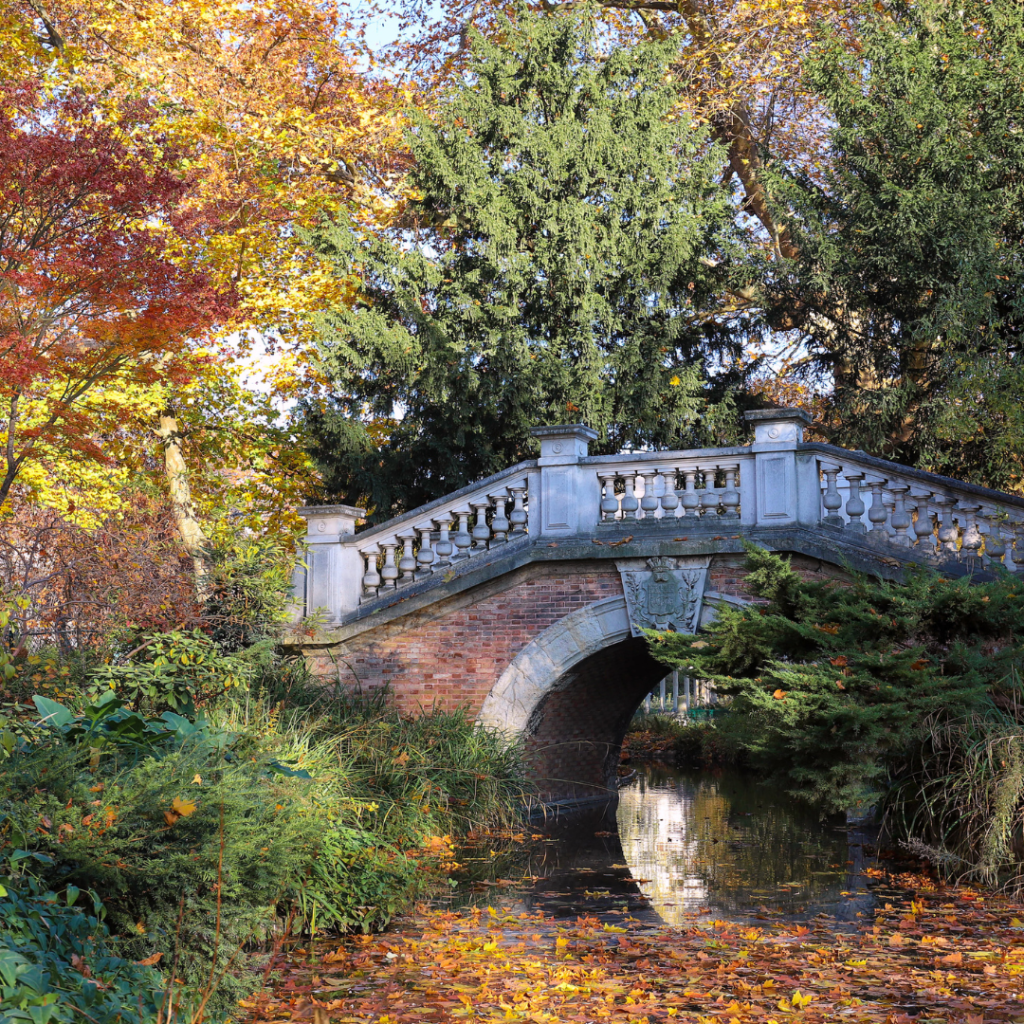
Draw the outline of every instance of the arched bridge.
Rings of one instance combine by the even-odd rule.
[[[372,529],[355,533],[362,510],[346,506],[306,507],[308,551],[296,580],[296,625],[289,639],[323,681],[365,690],[388,686],[403,709],[464,706],[482,723],[523,739],[541,792],[548,801],[606,797],[612,788],[622,737],[636,707],[666,671],[650,656],[638,630],[647,625],[694,632],[722,602],[745,602],[742,541],[791,554],[794,567],[809,579],[844,575],[844,565],[893,578],[909,564],[930,565],[950,574],[1024,571],[1024,500],[832,446],[802,441],[805,414],[796,409],[748,412],[755,438],[748,447],[588,456],[594,432],[582,425],[538,427],[541,455]]]

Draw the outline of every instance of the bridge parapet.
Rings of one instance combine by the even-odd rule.
[[[588,543],[590,557],[690,551],[735,550],[743,536],[773,547],[772,536],[811,535],[817,549],[859,552],[896,564],[929,564],[950,572],[1005,569],[1024,573],[1024,499],[829,445],[803,442],[803,426],[810,420],[802,411],[782,409],[747,413],[755,434],[750,446],[668,452],[641,452],[592,457],[587,448],[597,434],[580,424],[537,428],[541,455],[374,528],[354,533],[361,510],[340,506],[305,509],[310,549],[300,586],[306,615],[323,608],[333,624],[360,619],[396,602],[400,591],[423,593],[488,564],[521,563],[532,558],[577,558]]]

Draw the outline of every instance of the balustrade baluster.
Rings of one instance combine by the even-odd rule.
[[[984,534],[984,555],[987,562],[992,563],[1002,564],[1006,553],[1006,544],[1001,532],[1000,509],[994,508],[983,508],[983,515],[987,528]]]
[[[387,541],[381,543],[385,553],[384,562],[381,572],[384,589],[395,589],[399,575],[399,570],[395,561],[396,542],[392,541]]]
[[[636,521],[639,507],[639,502],[634,493],[635,479],[635,474],[632,472],[628,472],[623,475],[625,489],[625,493],[620,501],[621,512],[623,521]]]
[[[865,513],[866,507],[861,497],[861,487],[865,474],[861,472],[844,472],[849,487],[849,496],[846,506],[846,511],[849,521],[844,528],[852,533],[863,534],[867,533],[867,528],[860,518]]]
[[[823,492],[822,499],[823,506],[826,510],[826,514],[821,523],[841,529],[844,527],[844,521],[838,511],[842,506],[842,499],[836,484],[837,476],[841,470],[841,466],[829,463],[820,463],[820,469],[825,478],[826,485]]]
[[[702,513],[705,517],[717,514],[719,508],[720,494],[714,490],[717,467],[704,471],[704,487],[700,497]]]
[[[459,509],[453,513],[459,518],[456,532],[452,538],[456,551],[451,560],[460,561],[469,557],[469,550],[472,544],[472,538],[469,530],[468,521],[472,511]]]
[[[470,504],[476,513],[472,536],[474,543],[471,553],[475,554],[487,550],[491,532],[486,519],[487,513],[490,507],[490,500],[485,498],[472,500]]]
[[[684,490],[680,498],[683,516],[697,516],[700,503],[700,499],[695,490],[695,477],[698,470],[686,468],[681,471],[684,478]]]
[[[527,513],[524,507],[524,497],[528,486],[524,483],[514,485],[510,485],[508,489],[513,496],[513,509],[509,517],[512,528],[512,535],[526,533]]]
[[[721,504],[724,510],[722,518],[731,519],[740,519],[740,495],[736,487],[736,480],[740,469],[739,464],[724,467],[725,489],[721,496]]]
[[[958,551],[957,543],[959,532],[953,518],[953,508],[956,504],[956,499],[944,494],[933,494],[932,503],[937,507],[939,522],[937,533],[939,544],[936,552],[941,555],[956,555]]]
[[[1024,521],[1018,520],[1010,520],[1007,524],[1009,531],[1009,541],[1008,546],[1012,571],[1016,573],[1024,573]]]
[[[439,569],[450,565],[453,546],[449,534],[453,519],[446,515],[434,520],[439,532],[439,538],[434,547],[437,560],[435,568]]]
[[[493,533],[492,544],[506,543],[510,524],[506,514],[506,505],[508,498],[507,491],[489,495],[495,510],[491,525]]]
[[[980,504],[972,503],[965,504],[961,502],[958,511],[963,512],[963,531],[961,541],[961,558],[966,561],[980,560],[980,551],[983,541],[977,521],[977,516],[981,508]]]
[[[916,515],[913,525],[918,550],[920,554],[934,555],[936,542],[934,535],[934,528],[933,515],[930,510],[929,501],[932,492],[915,493],[911,492],[912,507]]]
[[[600,521],[607,522],[615,520],[617,515],[619,506],[615,491],[616,472],[600,471],[596,474],[599,478],[601,489],[600,514]]]
[[[433,571],[432,567],[435,560],[435,555],[432,547],[431,538],[434,523],[430,521],[425,524],[418,525],[414,528],[420,534],[420,542],[417,557],[417,565],[416,578],[421,579],[430,576]]]
[[[643,478],[644,493],[640,503],[640,507],[643,513],[642,520],[650,520],[649,525],[655,522],[655,513],[659,507],[659,501],[655,496],[655,480],[658,473],[658,469],[642,469],[639,474]]]
[[[883,489],[887,481],[883,479],[874,479],[866,481],[871,490],[872,496],[872,503],[868,511],[868,519],[872,523],[871,534],[876,535],[875,540],[887,534],[887,523],[889,514],[883,499]]]
[[[675,518],[680,502],[675,490],[676,482],[676,471],[673,467],[669,469],[658,471],[662,477],[663,483],[663,493],[660,500],[663,511],[663,518]]]
[[[912,522],[911,517],[905,507],[906,495],[910,488],[908,484],[894,484],[891,488],[893,496],[893,511],[891,517],[891,525],[895,532],[893,543],[902,547],[911,547],[912,542],[907,534]]]
[[[405,584],[413,580],[416,568],[416,559],[413,552],[415,537],[414,531],[397,535],[404,547],[402,555],[398,563],[398,567],[401,572],[401,583]]]
[[[376,547],[373,549],[360,551],[361,556],[365,559],[366,570],[362,578],[362,583],[364,591],[364,599],[369,600],[376,598],[378,590],[381,584],[381,576],[378,571],[377,562],[380,551]]]

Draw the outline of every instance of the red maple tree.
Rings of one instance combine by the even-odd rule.
[[[215,291],[203,276],[172,261],[165,240],[167,226],[203,235],[203,219],[195,214],[183,225],[180,205],[189,185],[171,141],[153,131],[153,111],[141,101],[110,112],[96,99],[78,94],[47,96],[27,82],[0,91],[0,506],[29,460],[105,460],[96,420],[103,393],[188,373],[187,343],[228,313],[231,297]]]

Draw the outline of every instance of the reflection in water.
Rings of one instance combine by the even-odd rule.
[[[468,870],[458,891],[451,893],[450,904],[491,901],[497,887],[521,901],[520,906],[563,918],[584,914],[626,914],[649,922],[681,925],[700,911],[721,918],[774,915],[809,918],[822,911],[844,920],[868,910],[874,902],[864,889],[864,833],[825,820],[739,772],[683,772],[654,765],[641,770],[636,781],[620,791],[618,804],[565,815],[537,827],[546,837],[496,858],[490,850],[465,850],[460,857]]]
[[[855,898],[859,884],[863,894],[863,849],[860,835],[850,833],[844,824],[825,820],[736,772],[696,773],[650,767],[631,785],[621,790],[617,818],[624,859],[657,913],[668,923],[681,924],[685,916],[704,908],[719,916],[772,913],[810,917],[823,910],[844,918],[864,909],[864,900]]]

